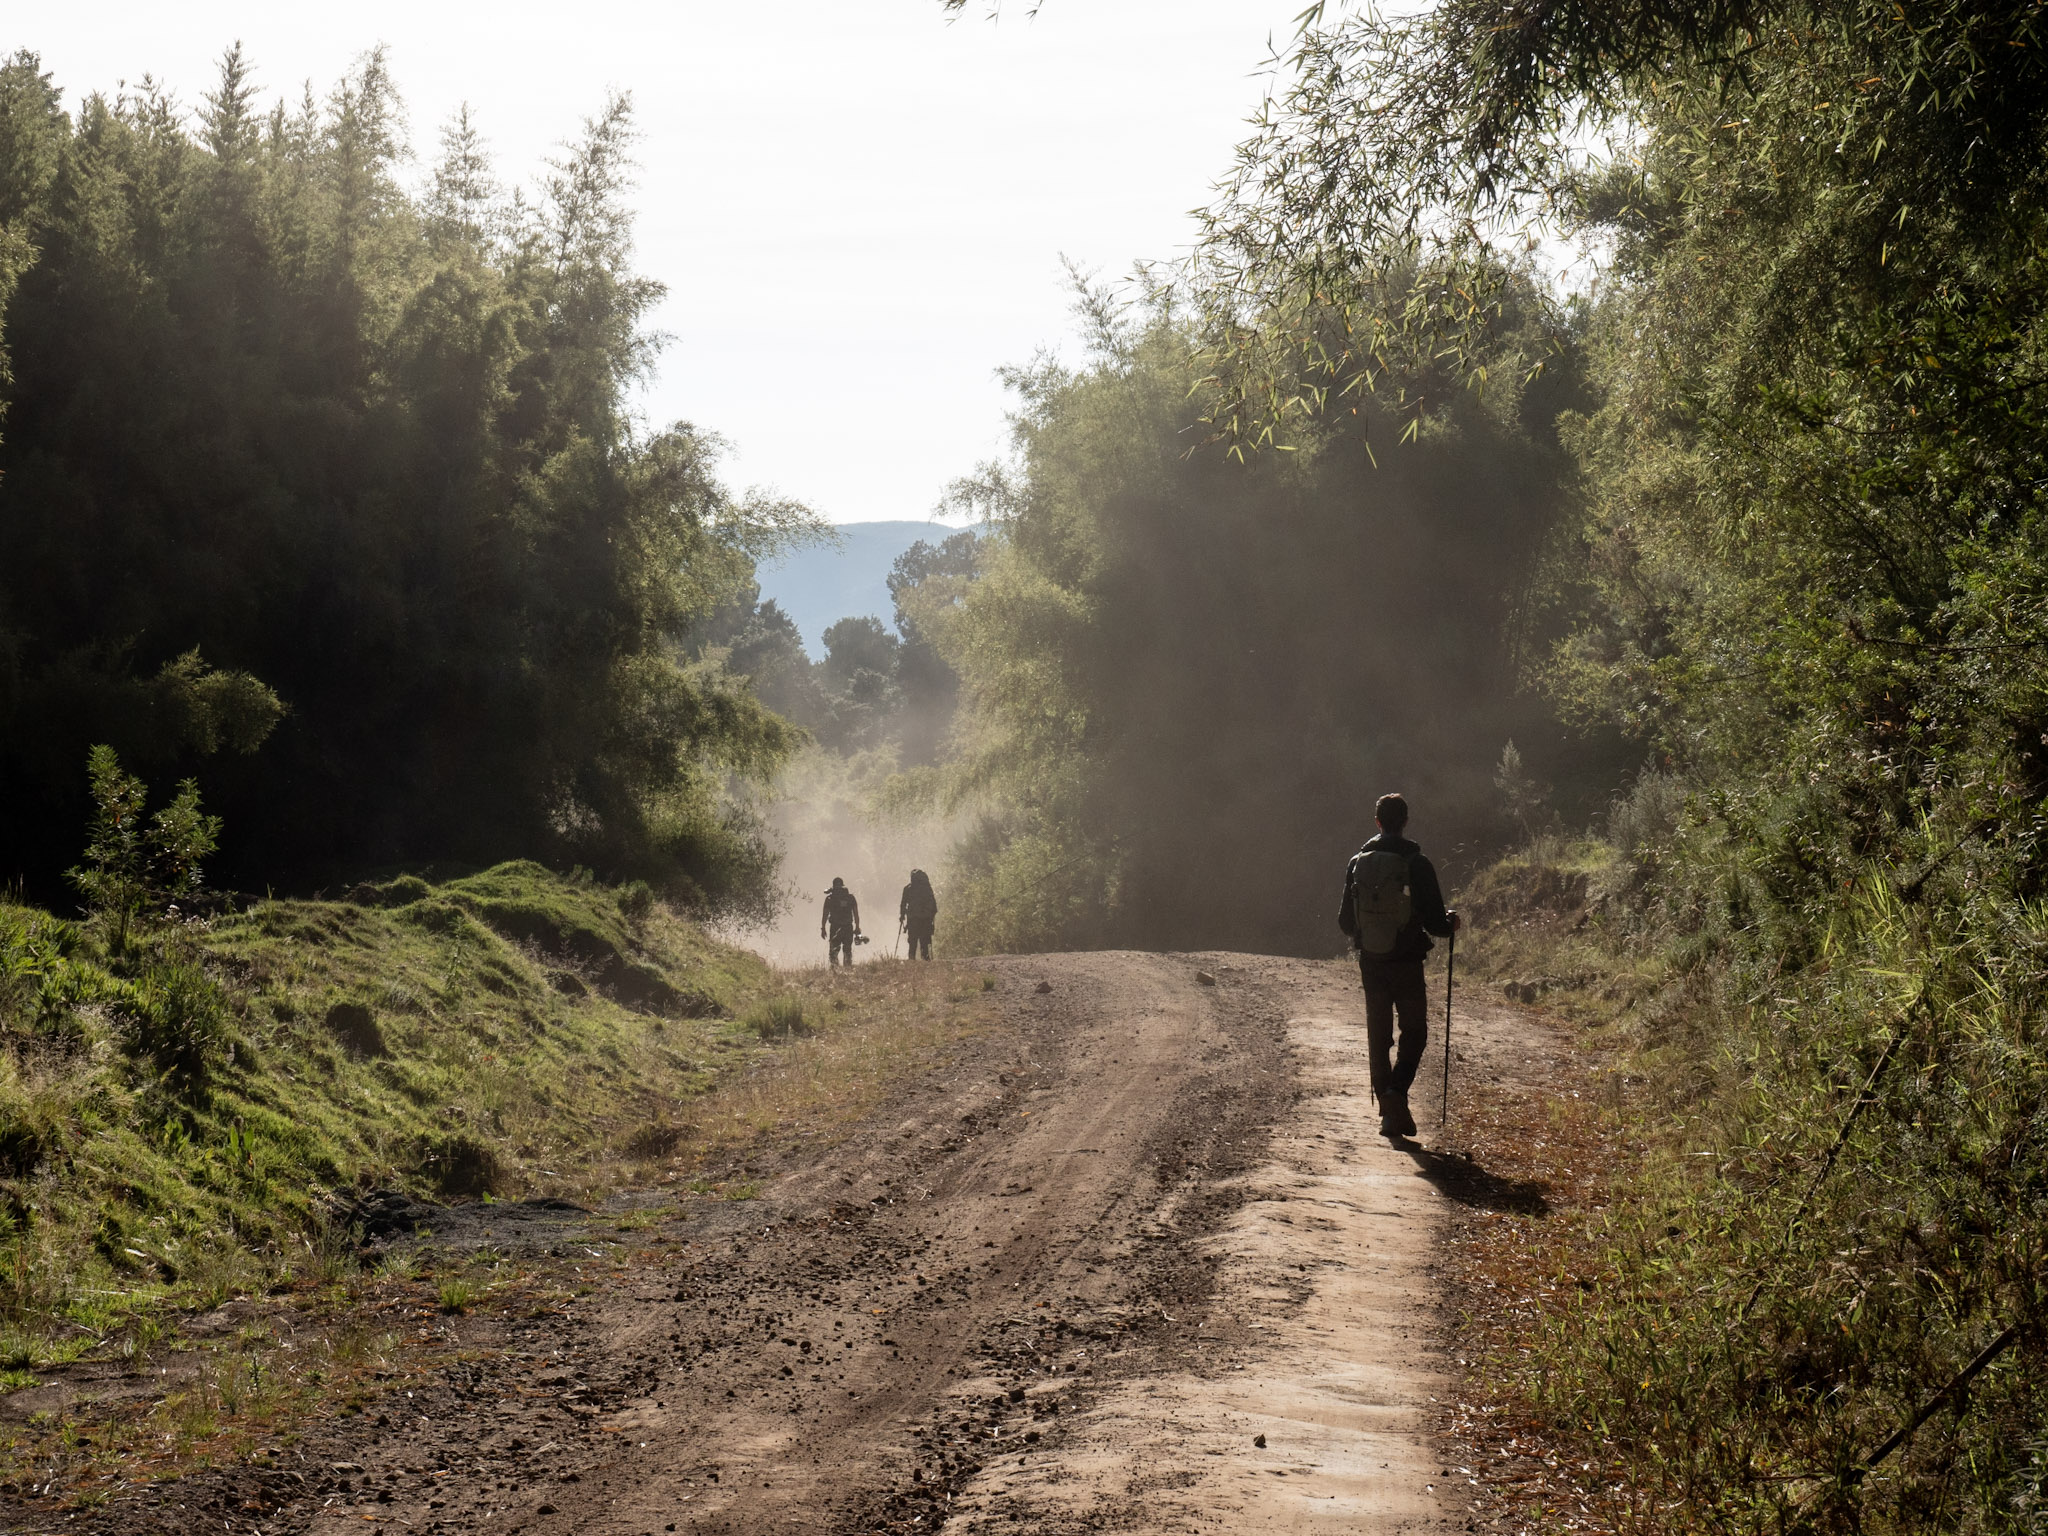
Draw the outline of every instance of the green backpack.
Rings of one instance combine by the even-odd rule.
[[[1361,853],[1355,861],[1353,876],[1353,914],[1356,927],[1355,938],[1360,950],[1367,955],[1384,957],[1392,954],[1413,913],[1409,887],[1409,859],[1400,853],[1379,849]]]

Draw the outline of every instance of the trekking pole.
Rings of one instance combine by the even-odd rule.
[[[1453,926],[1448,942],[1447,968],[1445,993],[1446,997],[1446,1014],[1444,1036],[1443,1086],[1440,1107],[1440,1131],[1447,1126],[1451,1055],[1452,996],[1455,966],[1456,927]]]

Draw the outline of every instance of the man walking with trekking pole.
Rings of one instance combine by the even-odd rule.
[[[1417,1129],[1407,1099],[1427,1044],[1427,1001],[1422,962],[1432,947],[1431,934],[1448,939],[1463,925],[1455,912],[1446,910],[1434,866],[1404,834],[1410,811],[1401,794],[1382,795],[1374,809],[1379,832],[1348,862],[1338,921],[1358,952],[1362,984],[1365,995],[1372,1090],[1381,1110],[1381,1134],[1393,1138],[1412,1136]]]

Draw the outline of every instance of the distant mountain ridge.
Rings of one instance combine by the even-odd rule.
[[[845,617],[869,615],[893,625],[893,607],[886,581],[896,559],[919,540],[937,544],[958,529],[930,521],[889,520],[836,525],[842,541],[837,547],[824,544],[805,547],[757,571],[763,600],[774,600],[796,623],[808,653],[816,660],[824,656],[823,633],[830,625]]]

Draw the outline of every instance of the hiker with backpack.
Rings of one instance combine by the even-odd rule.
[[[1423,961],[1433,946],[1431,936],[1450,938],[1462,925],[1457,913],[1446,909],[1434,866],[1404,834],[1410,811],[1401,794],[1388,794],[1375,803],[1378,832],[1348,862],[1338,922],[1357,951],[1366,1003],[1371,1086],[1381,1111],[1381,1134],[1393,1138],[1412,1136],[1417,1129],[1408,1105],[1408,1094],[1424,1054],[1428,1030]]]
[[[913,869],[909,884],[904,888],[899,907],[899,928],[908,934],[909,958],[931,959],[931,944],[938,907],[929,876],[922,869]]]
[[[846,886],[842,877],[835,876],[823,898],[820,939],[829,937],[828,965],[844,964],[850,967],[854,962],[854,946],[867,941],[861,935],[858,903],[853,893]]]

